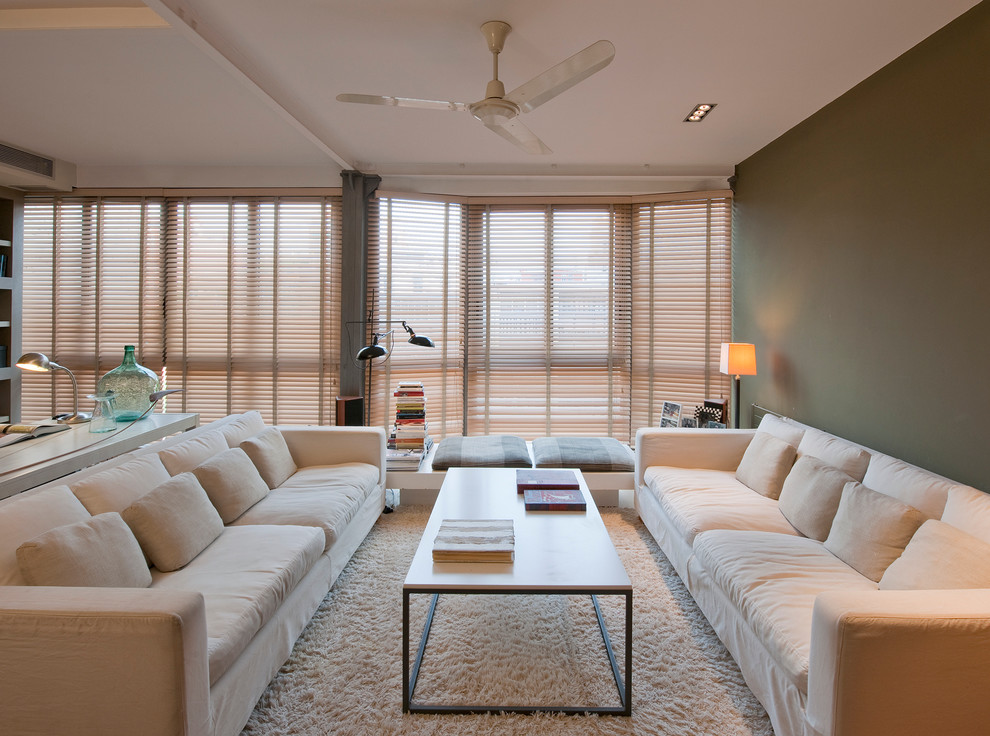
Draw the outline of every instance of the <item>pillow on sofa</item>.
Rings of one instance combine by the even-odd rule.
[[[798,458],[784,481],[780,494],[778,508],[787,520],[804,536],[824,542],[827,538],[837,511],[845,484],[855,480],[846,473],[810,455],[803,455]]]
[[[0,502],[0,585],[22,585],[26,584],[19,567],[16,551],[21,544],[42,533],[57,527],[89,519],[91,515],[66,486],[57,486],[41,490],[24,492]]]
[[[899,557],[917,530],[926,519],[922,512],[889,496],[870,489],[857,482],[850,482],[845,486],[831,530],[824,544],[826,549],[861,574],[878,583],[888,566]]]
[[[813,428],[808,428],[805,432],[798,447],[799,453],[813,456],[836,468],[845,472],[857,481],[863,481],[871,457],[868,451],[846,440],[834,436]]]
[[[944,510],[948,493],[950,489],[960,484],[896,458],[878,453],[872,457],[863,481],[868,487],[893,497],[922,511],[932,518],[940,518]]]
[[[228,449],[227,441],[221,432],[213,430],[178,443],[160,451],[158,454],[164,466],[172,476],[191,471],[208,459]]]
[[[880,590],[955,589],[978,588],[990,588],[990,545],[942,521],[931,519],[924,522],[907,545],[902,555],[891,564],[884,573],[879,583]]]
[[[160,485],[139,499],[121,513],[123,519],[131,529],[144,552],[155,567],[164,572],[176,570],[186,565],[215,540],[223,530],[223,522],[197,478],[191,473],[182,473]]]
[[[151,575],[137,541],[118,513],[107,513],[94,516],[89,519],[49,530],[20,545],[16,553],[21,572],[28,585],[88,587],[148,587],[151,583]]]
[[[120,512],[147,492],[171,477],[157,454],[151,453],[127,461],[72,484],[71,489],[74,494],[92,515],[110,512]]]
[[[779,497],[783,483],[795,460],[796,448],[785,441],[766,432],[757,431],[746,449],[735,474],[736,479],[753,490],[772,499]]]
[[[219,430],[223,435],[229,447],[237,447],[244,440],[261,432],[265,429],[264,420],[259,411],[249,411],[222,425]]]
[[[284,438],[279,430],[274,427],[270,427],[256,435],[241,442],[239,446],[249,457],[270,489],[276,488],[284,483],[297,469]]]
[[[941,520],[980,540],[990,543],[990,494],[981,491],[968,486],[955,486],[948,491],[947,498]]]
[[[238,517],[268,494],[269,488],[246,453],[241,448],[230,448],[211,458],[194,469],[193,472],[226,525]]]

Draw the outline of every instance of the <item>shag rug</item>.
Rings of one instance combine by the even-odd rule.
[[[764,709],[745,685],[741,673],[633,509],[601,509],[602,517],[634,587],[632,716],[539,714],[402,714],[401,586],[430,514],[427,506],[397,506],[393,514],[383,515],[353,557],[295,645],[294,651],[260,700],[241,736],[356,734],[540,734],[641,734],[681,736],[721,735],[772,736],[773,731]],[[417,703],[616,706],[620,702],[589,597],[547,596],[450,596],[440,598],[415,694]],[[623,657],[624,607],[621,596],[598,598],[620,663]],[[430,596],[412,598],[411,653],[416,651]]]

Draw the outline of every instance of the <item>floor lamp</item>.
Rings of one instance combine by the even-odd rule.
[[[734,376],[734,427],[738,429],[740,425],[740,376],[745,375],[757,375],[755,352],[755,345],[746,343],[721,343],[720,368],[720,373]]]
[[[367,366],[366,383],[364,392],[366,399],[365,411],[367,416],[365,424],[370,424],[371,410],[371,388],[373,361],[377,358],[385,358],[380,362],[385,362],[391,354],[393,329],[389,329],[385,332],[381,333],[376,332],[372,334],[372,343],[360,349],[356,356],[356,360]],[[392,324],[401,324],[402,328],[409,336],[407,342],[414,345],[431,348],[435,347],[434,340],[424,335],[418,335],[404,320],[395,320],[378,324],[387,327]],[[388,339],[387,347],[379,342],[383,339]]]

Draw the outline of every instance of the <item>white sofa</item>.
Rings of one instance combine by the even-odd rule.
[[[385,432],[376,428],[289,427],[267,428],[256,411],[208,424],[0,502],[0,733],[39,734],[178,736],[239,734],[268,683],[287,659],[295,641],[385,506]]]
[[[767,415],[758,430],[642,429],[636,438],[636,505],[638,513],[739,665],[748,685],[766,708],[778,736],[901,736],[986,734],[990,728],[990,495],[788,419]]]

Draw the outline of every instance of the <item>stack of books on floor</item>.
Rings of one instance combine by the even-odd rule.
[[[387,470],[417,470],[433,443],[428,432],[428,423],[426,419],[426,397],[423,382],[400,382],[393,393],[396,400],[396,414],[392,432],[388,441],[387,460]]]

